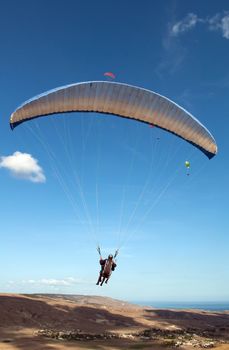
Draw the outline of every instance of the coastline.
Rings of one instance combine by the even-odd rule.
[[[138,305],[148,307],[152,307],[158,309],[178,309],[195,310],[216,311],[229,311],[229,301],[222,302],[214,301],[205,302],[201,301],[193,302],[187,301],[183,302],[165,301],[132,301],[132,303]]]

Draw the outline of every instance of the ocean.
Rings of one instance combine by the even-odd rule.
[[[162,309],[160,308],[167,309],[197,309],[213,311],[229,311],[229,302],[151,302],[153,301],[145,302],[147,301],[141,302],[143,301],[139,302],[134,301],[134,304],[137,304],[143,306],[149,306],[155,308]]]

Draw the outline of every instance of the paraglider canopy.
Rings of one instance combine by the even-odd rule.
[[[147,123],[165,130],[182,138],[201,150],[209,159],[215,156],[217,152],[217,146],[213,137],[206,127],[188,112],[169,99],[152,91],[122,83],[97,81],[91,81],[69,85],[52,90],[35,97],[24,103],[11,115],[10,124],[12,129],[19,124],[28,120],[39,117],[56,113],[71,112],[97,112],[115,115]],[[107,71],[108,76],[113,73]]]
[[[189,161],[185,161],[185,165],[187,169],[188,168],[189,170],[190,166],[190,162]]]
[[[116,78],[115,74],[111,72],[106,72],[105,71],[104,76],[114,79]]]

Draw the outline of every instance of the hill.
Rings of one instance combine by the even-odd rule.
[[[213,348],[223,350],[229,350],[229,312],[212,312],[197,310],[168,310],[137,306],[126,302],[98,296],[64,295],[38,294],[28,295],[0,294],[0,350],[29,350],[35,350],[40,349],[44,350],[85,349],[160,349],[164,348],[171,349],[175,347],[183,349],[202,348]]]

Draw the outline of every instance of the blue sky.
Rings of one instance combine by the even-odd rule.
[[[228,210],[228,154],[229,140],[228,136],[229,38],[229,10],[227,1],[98,1],[19,1],[1,1],[0,10],[0,99],[1,103],[0,154],[1,160],[18,152],[30,155],[37,182],[16,177],[1,165],[0,172],[1,192],[0,201],[1,263],[0,288],[2,292],[49,292],[104,295],[128,300],[229,301],[228,258],[229,229]],[[18,127],[12,132],[9,127],[9,115],[24,101],[49,89],[75,82],[104,79],[103,73],[108,71],[115,72],[118,81],[143,87],[167,96],[188,110],[212,132],[220,149],[218,155],[210,161],[191,146],[166,133],[135,122],[109,116],[72,114],[41,119]],[[95,286],[98,270],[98,256],[94,246],[99,240],[104,255],[115,249],[120,241],[124,241],[118,260],[118,268],[113,275],[109,285],[99,289]],[[185,159],[191,162],[191,177],[186,177]],[[52,160],[36,136],[40,137],[53,155]],[[64,180],[61,186],[58,180],[60,176]]]

